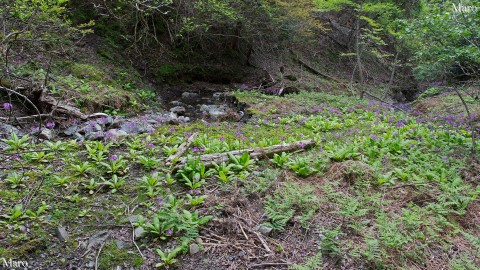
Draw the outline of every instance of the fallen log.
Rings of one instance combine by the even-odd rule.
[[[51,107],[53,112],[54,111],[55,111],[59,113],[71,116],[85,120],[89,117],[88,116],[84,114],[77,108],[71,105],[64,101],[61,101],[57,100],[51,96],[45,95],[43,91],[42,92],[39,99],[39,100],[42,104],[43,105],[47,105]]]
[[[239,157],[246,152],[248,152],[251,158],[255,158],[268,157],[272,156],[276,153],[287,152],[291,152],[297,150],[303,150],[311,147],[315,145],[315,140],[303,140],[287,144],[275,145],[267,147],[260,147],[248,149],[238,150],[222,153],[208,154],[200,156],[200,161],[204,163],[206,167],[211,167],[213,164],[213,162],[218,163],[225,162],[229,161],[229,156],[230,154],[234,156]],[[183,165],[187,160],[186,156],[178,161],[177,169],[178,168]]]
[[[180,145],[176,153],[168,158],[166,160],[166,165],[169,166],[173,164],[174,160],[182,156],[184,153],[189,147],[193,142],[197,134],[198,133],[193,133],[185,142]]]

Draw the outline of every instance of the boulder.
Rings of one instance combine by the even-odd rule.
[[[184,115],[186,112],[186,111],[185,107],[179,106],[178,106],[171,108],[170,111],[171,112],[176,114],[180,116],[180,115]]]
[[[228,107],[224,105],[201,105],[200,110],[201,112],[205,112],[209,115],[211,119],[216,120],[224,117],[227,115],[227,111]]]

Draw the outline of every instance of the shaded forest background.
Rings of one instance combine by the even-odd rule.
[[[84,47],[92,49],[103,58],[119,65],[132,67],[139,75],[157,86],[175,83],[201,81],[215,83],[251,82],[268,84],[282,77],[284,71],[295,73],[294,79],[305,69],[329,81],[341,82],[341,86],[348,85],[356,95],[362,96],[366,87],[382,88],[383,96],[391,96],[400,101],[413,99],[419,91],[425,90],[425,84],[470,83],[477,79],[480,62],[479,38],[480,34],[478,3],[465,1],[352,1],[346,0],[324,1],[256,1],[252,0],[236,1],[207,0],[203,1],[140,0],[130,1],[86,1],[66,0],[21,1],[4,1],[0,7],[3,25],[1,37],[2,57],[2,84],[21,84],[27,81],[47,86],[50,79],[46,74],[67,68],[74,72],[86,72],[93,76],[103,76],[89,67],[75,65],[90,56],[81,53]],[[301,87],[313,89],[323,86],[307,82]]]

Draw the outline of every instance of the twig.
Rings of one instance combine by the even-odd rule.
[[[33,190],[33,192],[29,198],[27,199],[26,200],[24,204],[24,209],[28,209],[27,208],[31,201],[43,184],[45,179],[45,176],[42,176],[41,180],[37,187]]]
[[[106,241],[104,241],[101,246],[95,260],[95,270],[98,270],[98,259],[100,255],[101,251],[102,250],[104,245],[105,245]]]
[[[135,229],[132,222],[129,220],[130,223],[132,228],[132,241],[135,246],[137,249],[143,260],[144,256],[139,247],[136,243],[135,238]]]
[[[239,226],[246,240],[250,240],[249,239],[244,230],[243,229],[243,228],[240,223],[237,223]]]
[[[267,252],[272,253],[273,253],[270,249],[268,245],[261,235],[257,232],[253,232],[257,235],[258,238],[261,242],[263,246],[266,250]]]
[[[259,267],[276,266],[288,266],[293,264],[291,263],[270,263],[266,262],[268,263],[254,264],[249,266],[253,268],[255,267]]]
[[[41,113],[39,109],[37,107],[29,98],[22,94],[14,90],[1,86],[0,85],[0,89],[14,94],[18,96],[23,98],[27,102],[36,110],[37,114],[37,115],[41,115]],[[42,120],[40,116],[39,119],[39,130],[42,126]]]
[[[172,165],[173,161],[177,159],[184,154],[184,153],[189,147],[193,142],[194,138],[196,137],[197,133],[193,133],[185,142],[180,145],[176,153],[168,158],[167,157],[166,164],[168,166]]]
[[[55,117],[50,114],[41,114],[39,115],[34,115],[19,117],[15,117],[15,120],[26,120],[34,118],[42,118],[53,117],[55,118],[64,120],[68,118],[60,117]],[[8,118],[2,117],[0,117],[0,120],[3,120],[8,121]]]

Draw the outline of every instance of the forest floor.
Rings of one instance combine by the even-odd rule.
[[[122,137],[114,141],[63,140],[39,143],[13,136],[2,143],[2,175],[0,183],[0,257],[7,262],[28,262],[29,269],[152,269],[156,267],[176,269],[480,269],[480,164],[468,158],[472,142],[462,114],[440,116],[438,112],[402,111],[374,101],[362,101],[346,96],[304,91],[281,97],[245,90],[236,90],[232,94],[247,105],[250,118],[244,122],[199,120],[180,125],[166,125],[149,134]],[[198,160],[204,155],[283,144],[297,145],[297,151],[250,159],[248,155],[230,156],[228,161],[210,166]],[[181,144],[187,145],[185,164],[178,166],[168,164],[167,159],[182,149]],[[314,147],[305,147],[297,142],[313,139]]]

